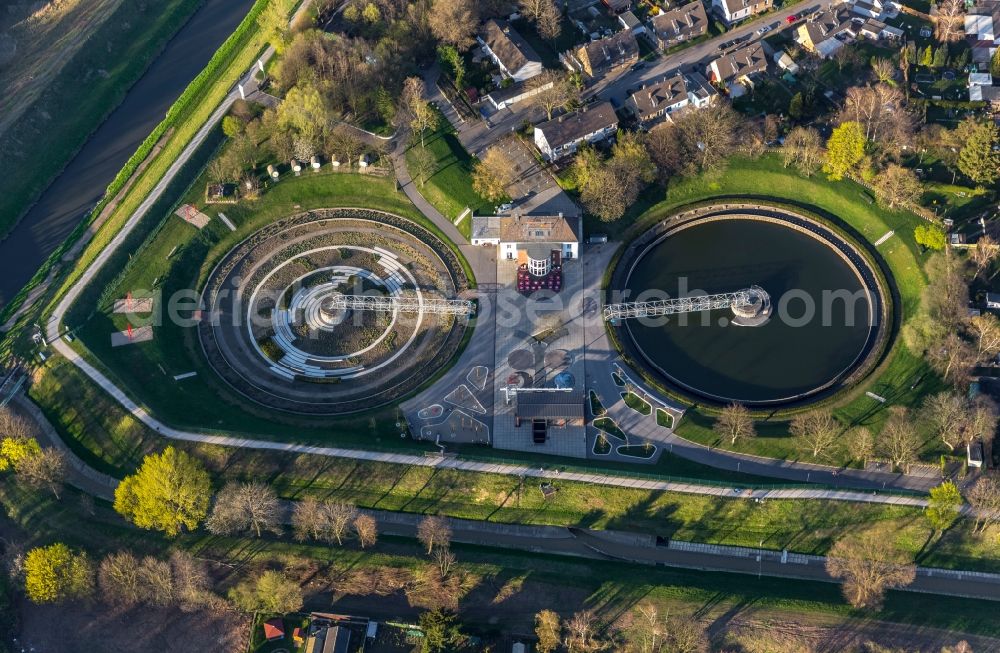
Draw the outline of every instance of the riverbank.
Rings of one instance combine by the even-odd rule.
[[[48,93],[9,131],[9,139],[0,140],[0,152],[20,151],[27,157],[20,164],[8,166],[9,172],[0,183],[0,234],[7,233],[0,243],[0,258],[5,261],[5,274],[0,281],[0,308],[11,301],[95,205],[130,156],[153,129],[190,81],[203,69],[221,43],[246,14],[252,0],[171,0],[159,4],[154,21],[133,3],[126,3],[90,40],[57,77]]]

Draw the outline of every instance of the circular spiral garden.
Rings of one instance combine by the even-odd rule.
[[[415,300],[454,298],[470,284],[455,253],[433,234],[410,220],[384,212],[360,209],[323,209],[296,215],[261,229],[231,250],[210,274],[203,293],[203,305],[209,307],[209,318],[201,321],[198,334],[209,364],[235,391],[258,404],[285,411],[315,415],[345,414],[397,402],[452,359],[462,339],[466,321],[455,316],[397,310],[360,310],[343,307],[342,295]]]

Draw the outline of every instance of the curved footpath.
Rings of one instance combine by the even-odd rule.
[[[825,557],[790,553],[773,550],[676,541],[659,544],[656,534],[597,530],[558,526],[508,524],[446,517],[452,529],[452,540],[457,543],[521,550],[535,553],[574,556],[600,560],[616,560],[637,564],[670,566],[691,569],[826,582],[837,582],[826,573]],[[907,591],[1000,601],[1000,574],[918,567],[917,578]],[[65,454],[69,470],[68,482],[86,493],[111,501],[119,480],[92,469],[72,452],[37,407],[20,393],[13,402],[35,421],[44,444],[60,450]],[[423,514],[364,509],[362,512],[375,517],[381,534],[414,538]],[[290,523],[291,501],[284,503],[285,523]]]

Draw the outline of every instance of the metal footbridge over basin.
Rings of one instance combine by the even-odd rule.
[[[730,308],[740,318],[752,318],[770,313],[770,296],[761,288],[755,285],[748,288],[733,292],[644,302],[630,302],[604,305],[603,316],[606,321],[615,321],[632,318],[652,317]]]
[[[475,303],[467,300],[428,298],[422,298],[418,296],[392,296],[347,295],[338,293],[330,296],[324,302],[324,309],[343,309],[372,311],[439,314],[470,315],[475,313]]]

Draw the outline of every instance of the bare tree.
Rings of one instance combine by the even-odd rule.
[[[898,88],[885,84],[876,84],[871,86],[849,88],[846,93],[844,104],[839,115],[839,122],[855,121],[861,125],[866,140],[880,144],[886,151],[894,151],[907,141],[913,129],[913,120],[906,110],[903,95]],[[842,48],[842,50],[853,50],[853,48]]]
[[[138,604],[143,596],[140,585],[139,561],[129,551],[120,551],[106,556],[99,565],[97,575],[97,582],[102,600],[112,604],[128,607]]]
[[[561,109],[565,109],[579,99],[579,92],[565,73],[547,70],[527,82],[529,89],[534,90],[534,94],[529,97],[529,102],[536,106],[540,107],[545,111],[547,120],[551,120],[555,111]]]
[[[28,438],[32,433],[32,428],[29,422],[21,417],[15,414],[8,407],[0,408],[0,440],[5,438],[16,439]]]
[[[988,443],[992,441],[996,432],[998,416],[998,408],[995,402],[989,397],[985,395],[979,395],[973,400],[971,408],[965,416],[965,426],[966,436],[964,444],[970,444],[978,440]]]
[[[923,188],[915,173],[910,169],[891,162],[883,171],[877,174],[873,180],[872,184],[876,191],[879,202],[891,209],[900,206],[908,206],[917,202],[923,193]]]
[[[65,481],[67,470],[66,458],[63,452],[53,447],[41,449],[36,455],[28,456],[18,463],[16,470],[19,478],[27,485],[36,489],[45,488],[52,492],[56,499],[60,499],[60,492]]]
[[[890,58],[874,57],[871,62],[872,71],[875,78],[878,82],[895,86],[894,78],[895,66]]]
[[[890,415],[884,426],[879,438],[878,445],[879,452],[891,461],[894,467],[906,472],[911,464],[916,460],[921,444],[920,439],[908,410],[904,407],[895,406],[890,408]]]
[[[424,148],[422,148],[413,152],[411,166],[413,177],[417,179],[422,188],[430,178],[436,173],[437,159],[433,152]]]
[[[155,606],[165,607],[174,604],[174,587],[170,564],[150,556],[143,558],[139,565],[138,573],[143,602]]]
[[[591,653],[600,649],[601,645],[596,636],[596,614],[592,611],[586,610],[575,613],[565,624],[567,634],[564,644],[570,653]]]
[[[358,514],[353,521],[353,525],[360,544],[362,548],[367,548],[370,546],[374,546],[377,541],[377,525],[374,518],[366,514]]]
[[[506,188],[516,181],[521,171],[518,165],[507,153],[502,144],[496,144],[487,149],[482,158],[475,164],[472,175],[472,186],[474,191],[482,197],[492,201],[498,200],[507,195]]]
[[[970,249],[970,259],[975,266],[977,275],[982,275],[996,259],[1000,252],[1000,244],[988,235],[983,235],[976,243],[974,248]]]
[[[945,381],[957,385],[966,384],[970,371],[976,360],[976,350],[958,334],[954,332],[949,332],[938,342],[931,344],[926,354],[928,362]]]
[[[449,573],[452,567],[456,561],[456,557],[448,546],[437,546],[433,552],[433,557],[442,578],[446,577]]]
[[[296,538],[301,541],[309,539],[341,545],[344,537],[352,521],[357,515],[355,506],[345,503],[330,501],[322,501],[312,498],[308,498],[296,503],[292,517],[293,530]]]
[[[206,528],[215,535],[231,535],[252,532],[259,538],[265,530],[278,534],[282,532],[280,503],[273,489],[269,486],[259,482],[240,483],[230,482],[217,495],[210,515],[206,521]]]
[[[963,443],[966,436],[964,420],[967,406],[962,396],[953,391],[946,391],[928,397],[924,400],[920,413],[921,421],[931,425],[935,433],[950,450],[954,451],[956,447]]]
[[[417,539],[426,547],[428,555],[432,554],[435,548],[441,547],[445,548],[449,547],[452,534],[450,525],[446,518],[438,516],[426,516],[419,522],[417,530]]]
[[[1000,322],[994,314],[984,313],[970,319],[968,323],[968,329],[974,338],[977,349],[976,361],[985,362],[995,357],[1000,351]]]
[[[731,444],[735,444],[739,440],[755,437],[756,435],[754,424],[749,411],[743,404],[733,402],[724,408],[715,423],[714,429],[721,437],[728,438]]]
[[[936,12],[932,17],[934,24],[934,36],[940,43],[950,43],[960,40],[964,34],[965,5],[963,0],[943,0],[936,5]]]
[[[790,431],[798,440],[804,449],[810,453],[813,458],[817,458],[835,444],[842,430],[840,423],[833,417],[832,410],[819,408],[796,416],[791,422]]]
[[[824,149],[822,137],[816,130],[810,127],[795,127],[787,135],[781,150],[785,167],[793,165],[805,176],[810,176],[820,169],[824,156]]]
[[[972,508],[975,521],[975,530],[980,533],[985,531],[990,527],[1000,522],[1000,476],[994,473],[989,475],[983,474],[966,493],[966,498]]]
[[[862,426],[856,426],[849,431],[847,435],[847,439],[850,449],[855,459],[859,460],[863,463],[874,456],[876,448],[874,436],[869,428]]]
[[[204,564],[193,557],[188,551],[176,550],[171,554],[169,561],[173,580],[175,598],[182,611],[189,612],[199,611],[206,605],[219,605],[223,600],[210,591],[210,580]]]
[[[425,87],[423,81],[417,77],[410,77],[405,80],[401,96],[400,116],[405,119],[412,130],[420,135],[421,147],[425,147],[425,132],[436,128],[439,120],[437,111],[424,99]]]
[[[890,534],[878,529],[871,529],[855,534],[850,534],[837,541],[829,551],[826,563],[826,570],[832,577],[842,580],[844,596],[854,608],[876,609],[880,607],[886,590],[903,587],[912,583],[916,575],[916,569],[907,555],[896,547],[895,540]]]
[[[453,45],[461,51],[467,50],[474,42],[474,35],[479,23],[479,18],[477,6],[475,0],[434,0],[428,16],[430,29],[435,38],[444,43]]]
[[[552,43],[560,36],[562,29],[562,16],[560,10],[552,0],[543,4],[542,12],[538,16],[536,20],[536,28],[540,36]]]

